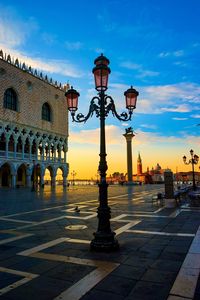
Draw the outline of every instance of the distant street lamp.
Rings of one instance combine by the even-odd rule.
[[[73,178],[73,187],[75,184],[75,176],[78,174],[73,170],[71,174]]]
[[[97,179],[96,180],[97,185],[99,181],[99,170],[97,170],[97,174],[95,175]]]
[[[95,66],[93,71],[95,82],[95,87],[98,93],[98,96],[93,97],[90,103],[89,111],[85,117],[82,113],[78,113],[75,117],[76,110],[78,109],[78,100],[79,94],[72,86],[65,94],[67,99],[68,109],[71,112],[72,120],[76,122],[86,122],[95,112],[96,117],[100,119],[100,160],[98,169],[100,174],[99,193],[99,206],[97,211],[98,215],[98,228],[94,235],[94,239],[90,242],[91,249],[96,250],[108,251],[120,248],[118,242],[115,238],[115,233],[111,229],[110,225],[111,211],[108,205],[107,192],[108,185],[106,181],[106,172],[108,168],[106,160],[105,125],[105,119],[111,110],[113,116],[122,121],[126,121],[131,120],[132,114],[136,106],[137,97],[139,94],[132,86],[128,90],[124,92],[126,103],[126,108],[128,109],[128,113],[124,112],[119,115],[116,110],[114,101],[111,96],[106,95],[105,92],[107,89],[109,75],[111,71],[109,67],[109,61],[102,53],[94,62]]]
[[[193,185],[193,190],[196,190],[195,177],[194,169],[194,165],[198,164],[199,158],[200,157],[195,154],[194,155],[194,151],[192,149],[190,150],[191,160],[190,158],[188,162],[186,162],[187,157],[186,159],[186,156],[183,156],[183,162],[187,165],[192,164],[192,169]]]

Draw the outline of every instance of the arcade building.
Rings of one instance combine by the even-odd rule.
[[[14,187],[18,186],[31,187],[34,179],[39,185],[44,185],[44,177],[47,170],[50,175],[52,187],[56,184],[56,178],[58,170],[62,175],[62,183],[66,187],[69,166],[67,162],[68,140],[68,113],[66,100],[64,95],[68,87],[61,85],[24,63],[20,63],[17,58],[15,60],[1,50],[0,53],[0,187]],[[36,178],[32,179],[35,173]]]

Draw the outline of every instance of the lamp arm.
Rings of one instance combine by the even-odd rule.
[[[94,100],[97,99],[99,102],[99,97],[96,96],[92,98],[89,108],[89,111],[87,115],[85,117],[82,113],[78,113],[75,117],[75,112],[71,113],[72,117],[72,121],[79,123],[84,122],[86,122],[89,118],[90,117],[92,116],[95,111],[97,116],[98,117],[100,113],[100,109],[98,105],[96,104]]]
[[[191,159],[187,162],[185,160],[184,164],[188,165],[193,163]]]
[[[105,99],[105,103],[107,103],[107,99],[108,99],[110,100],[109,104],[105,107],[105,115],[107,116],[110,110],[111,111],[112,111],[113,116],[118,117],[116,118],[122,121],[127,121],[131,120],[132,113],[133,112],[129,110],[129,114],[126,112],[122,112],[120,115],[117,113],[114,101],[111,96],[106,96]]]

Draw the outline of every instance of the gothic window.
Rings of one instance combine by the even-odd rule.
[[[6,108],[12,110],[17,111],[17,103],[18,101],[16,92],[11,88],[10,88],[6,90],[4,94],[4,108]]]
[[[50,122],[51,120],[51,111],[50,107],[48,103],[44,103],[42,107],[42,120],[45,120]]]

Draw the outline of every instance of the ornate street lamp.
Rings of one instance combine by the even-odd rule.
[[[185,155],[183,157],[183,162],[187,165],[192,164],[192,169],[193,185],[193,190],[196,190],[195,178],[194,167],[195,164],[198,164],[199,158],[200,157],[195,154],[194,155],[194,151],[192,149],[190,150],[191,160],[190,158],[188,162],[186,161],[187,159]]]
[[[73,178],[73,187],[75,184],[75,176],[77,175],[75,171],[73,170],[71,174]]]
[[[75,115],[78,107],[78,100],[79,94],[72,86],[65,94],[67,99],[68,109],[71,112],[72,120],[76,122],[86,122],[95,112],[96,117],[100,119],[100,158],[98,170],[100,175],[99,192],[99,206],[97,211],[98,215],[98,228],[94,235],[94,239],[92,240],[90,245],[92,250],[111,251],[119,248],[118,242],[115,238],[115,233],[111,229],[110,223],[111,213],[110,207],[108,206],[107,191],[108,185],[106,181],[106,172],[108,168],[106,160],[105,125],[105,119],[111,110],[113,116],[122,121],[126,121],[131,120],[132,114],[136,106],[137,97],[139,94],[132,86],[124,93],[126,102],[126,108],[128,109],[128,113],[124,112],[119,115],[116,110],[114,102],[111,96],[106,95],[105,92],[107,89],[109,75],[111,71],[109,67],[109,61],[102,53],[94,62],[95,66],[93,71],[95,82],[95,87],[98,93],[98,96],[93,97],[90,103],[89,111],[85,117],[81,112]]]

